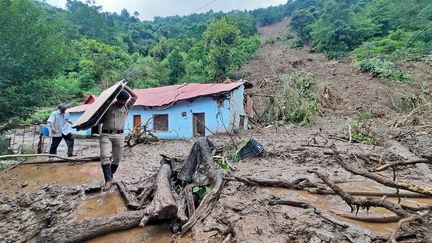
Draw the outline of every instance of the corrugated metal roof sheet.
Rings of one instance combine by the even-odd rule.
[[[228,92],[244,84],[243,82],[225,83],[210,84],[192,83],[181,85],[176,85],[161,87],[146,89],[138,90],[134,91],[138,94],[138,99],[134,106],[159,107],[171,104],[180,101],[205,96],[221,93]]]
[[[200,83],[192,83],[180,85],[174,85],[154,88],[134,90],[139,98],[133,106],[155,107],[159,107],[171,104],[179,101],[191,99],[199,97],[207,96],[216,94],[228,92],[233,90],[244,84],[243,82],[235,82],[231,83],[204,84]],[[92,104],[85,104],[70,108],[66,111],[71,112],[82,112],[86,110]]]

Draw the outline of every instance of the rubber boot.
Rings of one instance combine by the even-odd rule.
[[[102,189],[104,191],[108,190],[112,185],[112,178],[111,165],[109,164],[104,164],[103,166],[102,164],[103,175],[104,173],[105,184]]]
[[[111,169],[112,175],[114,175],[119,165],[117,164],[111,164]]]

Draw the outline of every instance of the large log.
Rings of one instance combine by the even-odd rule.
[[[140,223],[141,228],[149,222],[147,221],[158,219],[172,219],[176,217],[178,208],[176,201],[172,193],[170,180],[171,174],[171,167],[169,163],[162,159],[162,163],[156,178],[156,190],[153,199],[144,211],[144,215]]]
[[[143,214],[143,211],[132,211],[127,213],[112,215],[114,216],[101,217],[88,219],[81,222],[76,222],[65,225],[61,227],[56,227],[44,229],[38,237],[37,242],[51,243],[64,242],[66,243],[71,242],[80,242],[113,232],[130,229],[138,226]]]
[[[184,183],[202,186],[208,186],[211,188],[211,192],[205,195],[203,199],[192,215],[189,215],[189,220],[186,224],[182,226],[182,235],[186,234],[196,223],[204,219],[211,211],[216,204],[219,198],[224,182],[223,178],[224,176],[223,172],[216,168],[211,152],[214,145],[206,138],[200,138],[194,145],[192,150],[186,161],[185,166],[179,171],[179,179],[183,180]]]

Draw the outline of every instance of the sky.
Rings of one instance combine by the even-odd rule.
[[[246,9],[249,10],[263,7],[274,6],[281,4],[285,4],[288,0],[96,0],[96,5],[101,6],[104,12],[115,12],[119,13],[123,8],[127,9],[129,13],[133,14],[136,10],[140,14],[139,18],[143,20],[151,20],[156,16],[167,17],[165,16],[184,15],[188,15],[194,13],[206,12],[210,10],[227,12],[236,9],[242,10]],[[46,0],[47,3],[55,6],[64,8],[67,0]]]

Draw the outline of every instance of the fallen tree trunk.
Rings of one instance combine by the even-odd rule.
[[[356,211],[358,211],[360,207],[366,208],[367,209],[371,207],[380,207],[385,208],[390,211],[403,218],[409,215],[406,211],[402,209],[400,205],[392,203],[388,201],[379,199],[371,198],[361,199],[363,198],[355,198],[335,184],[328,179],[328,176],[321,173],[317,171],[312,170],[308,170],[309,173],[313,173],[316,175],[328,186],[344,200],[350,207],[353,213],[354,211],[353,205],[356,206]]]
[[[337,163],[340,165],[346,170],[356,175],[360,175],[367,178],[371,179],[379,183],[390,187],[407,190],[410,191],[423,194],[430,196],[432,196],[432,188],[424,186],[420,186],[408,183],[397,181],[393,181],[387,178],[380,175],[357,169],[351,167],[346,164],[343,160],[336,148],[334,144],[331,147],[333,151],[333,155]]]
[[[183,235],[189,231],[197,222],[201,222],[211,211],[217,202],[224,184],[223,178],[224,174],[220,170],[215,167],[211,152],[211,144],[206,138],[200,138],[195,144],[188,158],[185,163],[167,158],[163,159],[154,183],[147,183],[141,190],[137,188],[132,193],[123,182],[119,182],[118,187],[125,199],[130,202],[134,202],[134,207],[141,208],[151,197],[153,201],[143,210],[114,216],[92,219],[81,222],[67,224],[67,225],[44,230],[44,232],[37,240],[41,242],[80,242],[105,234],[116,231],[128,229],[138,226],[144,226],[148,221],[157,219],[170,220],[173,224],[173,229],[176,231],[181,229]],[[189,217],[185,214],[186,205],[185,194],[185,187],[192,189],[194,185],[210,187],[212,192],[206,194],[195,211],[191,210]],[[88,191],[93,190],[99,190],[91,185],[85,187]],[[141,192],[138,198],[134,192]],[[193,203],[193,194],[190,201]]]
[[[186,234],[197,222],[203,220],[210,212],[216,204],[221,193],[224,183],[223,179],[224,175],[215,165],[211,152],[214,145],[206,138],[200,138],[195,144],[190,154],[187,159],[184,167],[179,171],[179,178],[185,183],[190,183],[193,185],[209,186],[211,188],[211,192],[205,195],[200,204],[195,210],[193,214],[190,214],[188,222],[182,226],[182,235]]]
[[[153,192],[154,192],[155,186],[153,183],[150,183],[145,186],[144,187],[141,192],[137,197],[137,201],[138,200],[140,205],[143,206],[150,202],[150,197]]]
[[[157,175],[156,180],[156,190],[153,199],[144,211],[144,215],[140,223],[141,228],[148,223],[148,221],[156,219],[171,219],[176,217],[178,208],[175,200],[171,190],[170,178],[171,176],[171,168],[170,164],[162,160],[162,164]]]
[[[210,194],[205,195],[203,199],[193,215],[191,216],[189,220],[186,224],[182,226],[182,236],[184,236],[197,222],[202,220],[209,214],[216,204],[220,196],[224,183],[222,180],[220,184],[215,186]]]
[[[29,157],[53,157],[58,158],[62,160],[69,161],[79,161],[88,160],[96,158],[100,158],[99,157],[95,157],[79,158],[64,157],[54,154],[14,154],[12,155],[4,155],[0,156],[0,160],[10,158]],[[54,163],[59,162],[59,161],[51,161],[49,162]],[[37,163],[39,162],[35,162],[33,163]]]
[[[130,229],[138,226],[143,215],[143,211],[135,211],[111,216],[94,218],[88,219],[81,222],[75,222],[59,227],[44,229],[38,237],[37,242],[51,243],[64,242],[80,242],[113,232]]]

